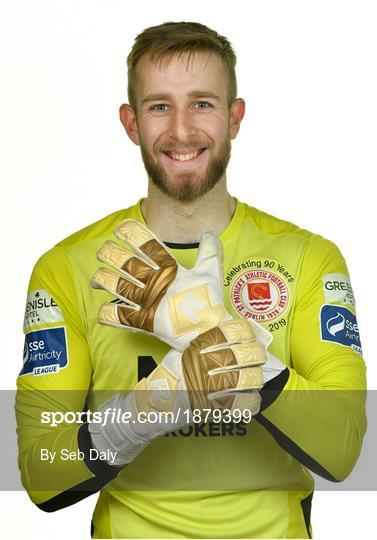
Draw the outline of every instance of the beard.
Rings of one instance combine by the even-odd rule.
[[[140,143],[142,157],[145,169],[150,179],[159,190],[174,200],[182,202],[192,202],[210,191],[219,181],[224,175],[231,156],[231,140],[228,138],[222,142],[217,155],[213,157],[207,166],[206,171],[200,174],[195,172],[176,174],[179,180],[174,183],[171,182],[168,175],[162,166],[158,165],[144,145]]]

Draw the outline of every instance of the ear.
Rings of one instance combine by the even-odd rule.
[[[245,102],[242,98],[238,98],[233,101],[230,111],[229,130],[229,134],[232,141],[236,137],[239,131],[241,122],[245,114]]]
[[[126,104],[122,104],[119,110],[120,120],[127,133],[128,137],[135,143],[133,144],[139,145],[139,139],[137,122],[136,117],[136,113],[130,105]]]

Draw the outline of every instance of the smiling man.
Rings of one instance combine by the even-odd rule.
[[[237,135],[245,110],[244,99],[236,98],[235,55],[229,44],[213,33],[206,34],[197,27],[168,24],[161,28],[161,42],[153,44],[148,55],[145,51],[149,38],[153,39],[153,29],[146,30],[137,40],[128,60],[129,70],[129,83],[128,88],[130,104],[120,106],[120,118],[131,140],[140,146],[144,165],[149,178],[148,197],[142,201],[142,211],[149,225],[160,237],[183,242],[198,241],[206,219],[208,229],[221,233],[225,228],[234,212],[235,200],[228,194],[226,186],[226,169],[230,158],[231,142]],[[198,31],[202,38],[207,40],[204,49],[194,43],[194,34]],[[172,211],[180,220],[171,231],[170,215]],[[219,55],[219,45],[226,53],[225,58]]]
[[[140,145],[144,164],[149,177],[154,184],[161,192],[178,201],[190,203],[207,193],[220,181],[224,183],[226,170],[230,157],[231,141],[236,135],[244,113],[244,101],[231,96],[230,84],[223,84],[228,79],[225,64],[219,56],[208,51],[199,51],[194,54],[188,52],[163,58],[157,63],[149,56],[142,57],[136,67],[135,101],[133,107],[124,104],[120,110],[121,120],[131,140]]]
[[[38,261],[31,277],[26,310],[24,364],[18,380],[17,413],[22,481],[34,503],[44,511],[56,511],[100,490],[91,529],[93,538],[311,538],[310,514],[314,483],[310,470],[334,483],[346,478],[358,458],[365,429],[365,369],[355,311],[355,301],[345,261],[334,243],[236,200],[227,190],[226,172],[231,152],[231,141],[237,136],[245,111],[245,101],[237,96],[235,54],[228,40],[201,23],[179,22],[150,27],[138,35],[128,59],[128,103],[120,106],[120,119],[131,141],[139,146],[148,179],[148,195],[139,202],[102,219],[57,244]],[[53,417],[61,419],[56,426],[40,420]],[[57,456],[52,460],[41,459],[41,455]],[[82,459],[59,459],[63,455]]]

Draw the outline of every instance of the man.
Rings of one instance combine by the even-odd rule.
[[[25,321],[25,364],[18,380],[19,463],[24,484],[34,502],[43,510],[54,511],[101,490],[93,519],[93,537],[156,538],[294,538],[311,536],[310,513],[313,484],[309,469],[333,482],[347,477],[357,460],[366,426],[364,405],[365,371],[355,314],[355,303],[344,259],[332,242],[236,201],[227,191],[226,174],[232,140],[237,136],[245,111],[244,101],[236,96],[235,55],[227,39],[199,23],[166,23],[140,33],[128,58],[129,104],[120,107],[120,117],[130,139],[140,147],[148,179],[148,196],[135,205],[111,215],[59,243],[39,260],[31,278]],[[72,422],[73,412],[84,411],[132,413],[131,423]],[[141,413],[179,412],[170,424],[143,422]],[[243,412],[216,423],[215,411]],[[50,422],[52,412],[61,414],[62,422]]]

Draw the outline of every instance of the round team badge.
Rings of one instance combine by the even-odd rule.
[[[235,282],[232,288],[231,295],[231,299],[235,308],[243,317],[252,319],[262,323],[273,320],[282,315],[286,311],[289,301],[289,294],[287,284],[280,274],[269,271],[257,270],[255,271],[249,271],[241,275]]]

